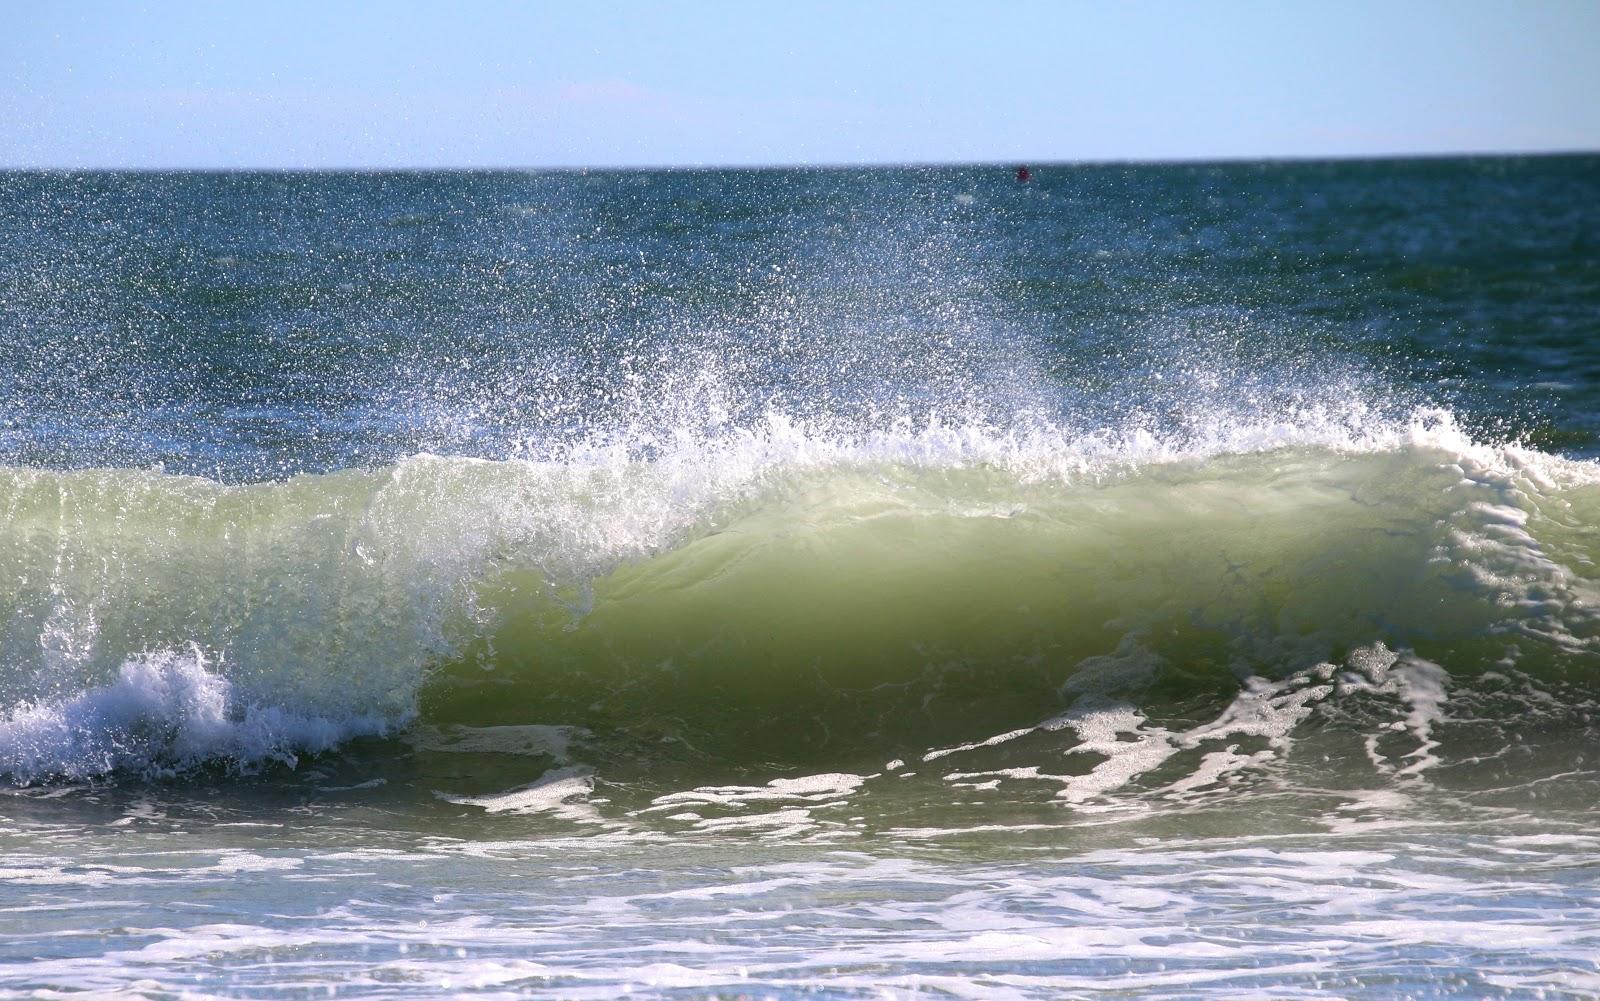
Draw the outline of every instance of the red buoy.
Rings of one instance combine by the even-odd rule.
[[[1016,179],[1018,183],[1028,183],[1031,179],[1031,172],[1027,166],[1019,166],[1016,172]]]

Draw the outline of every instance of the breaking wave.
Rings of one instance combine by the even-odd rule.
[[[1433,725],[1454,688],[1593,689],[1600,638],[1600,467],[1509,445],[1475,443],[1442,411],[1366,428],[1293,416],[1170,441],[1148,431],[1078,436],[1047,427],[928,426],[841,437],[773,417],[757,430],[583,448],[539,462],[416,455],[391,466],[240,485],[137,469],[0,470],[0,770],[15,784],[110,774],[165,775],[210,762],[245,771],[408,727],[561,726],[586,734],[601,751],[804,762],[890,752],[936,757],[1044,730],[1067,732],[1104,759],[1067,797],[1087,799],[1218,733],[1278,740],[1341,690],[1389,691],[1401,709],[1372,726],[1402,725],[1415,747],[1394,769],[1425,767],[1442,752]]]

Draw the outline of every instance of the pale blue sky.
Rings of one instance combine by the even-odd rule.
[[[510,166],[1096,160],[1600,149],[1600,0],[1058,3],[688,2],[436,3],[48,3],[0,1],[0,165],[157,167]]]

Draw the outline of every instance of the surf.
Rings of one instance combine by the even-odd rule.
[[[596,756],[814,764],[980,743],[1110,699],[1152,718],[1204,703],[1218,716],[1255,686],[1287,685],[1373,657],[1437,665],[1453,687],[1512,672],[1539,685],[1594,686],[1600,474],[1594,464],[1470,439],[1444,411],[1354,431],[1288,419],[1177,441],[1138,431],[1081,435],[1054,428],[942,424],[839,436],[780,419],[722,436],[593,443],[555,458],[501,461],[419,454],[392,465],[242,485],[136,469],[0,469],[4,546],[0,556],[0,768],[11,782],[178,774],[203,764],[253,772],[360,737],[457,728],[560,726],[584,732]]]

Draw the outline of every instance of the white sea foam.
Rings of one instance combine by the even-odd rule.
[[[441,792],[434,793],[440,799],[460,805],[476,807],[490,814],[548,814],[562,819],[586,823],[601,823],[602,819],[597,809],[587,802],[594,789],[594,776],[578,768],[563,768],[547,772],[533,783],[513,790],[482,796],[459,796]]]
[[[1581,997],[1595,981],[1600,902],[1592,887],[1570,880],[1569,847],[1523,837],[1515,857],[1494,851],[1503,838],[1436,831],[1374,851],[1311,837],[1228,840],[1176,839],[1153,845],[992,857],[841,851],[752,855],[725,842],[698,848],[531,841],[499,845],[494,866],[514,875],[515,907],[506,907],[504,883],[480,894],[471,882],[417,884],[418,871],[460,877],[461,850],[452,838],[406,852],[293,856],[267,835],[244,851],[156,852],[97,873],[96,894],[48,918],[93,921],[105,935],[57,937],[35,912],[17,924],[13,957],[0,962],[0,990],[197,993],[224,979],[232,992],[273,990],[291,969],[298,983],[341,994],[416,992],[594,999],[689,992],[788,997],[811,993],[901,998],[928,994],[1034,999],[1117,990],[1152,998],[1371,998],[1461,993],[1477,997]],[[205,908],[150,908],[146,901],[199,888],[239,916],[219,921]],[[59,861],[23,850],[11,862],[20,871],[58,872]]]
[[[279,707],[242,704],[235,699],[229,679],[208,670],[207,658],[198,650],[151,654],[126,661],[113,682],[55,700],[18,705],[0,719],[0,771],[22,781],[53,777],[77,779],[123,770],[149,775],[166,773],[215,758],[246,769],[268,760],[294,761],[296,752],[325,750],[352,736],[387,732],[390,720],[356,717],[329,718],[289,712]]]

